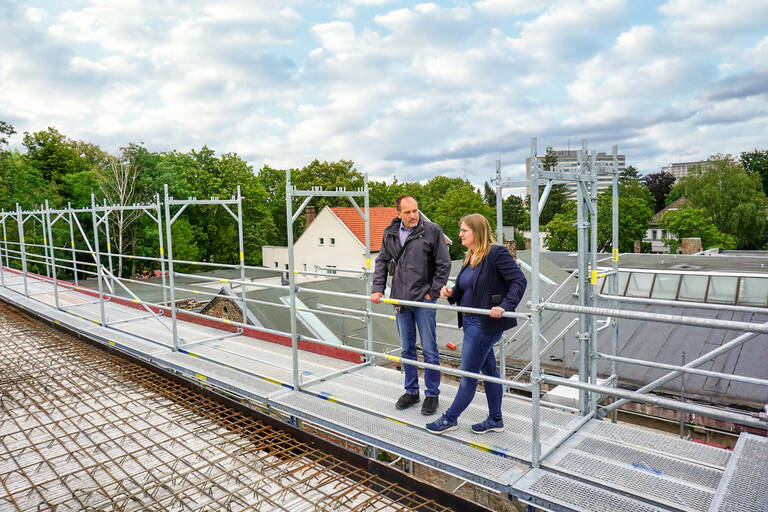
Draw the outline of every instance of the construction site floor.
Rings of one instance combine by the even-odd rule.
[[[438,437],[426,431],[423,425],[438,416],[423,417],[417,407],[398,412],[393,404],[402,392],[402,374],[390,368],[354,365],[340,359],[299,351],[299,367],[303,383],[331,373],[333,377],[294,389],[290,347],[189,322],[177,322],[183,349],[174,352],[169,317],[131,320],[141,312],[127,305],[104,303],[108,322],[120,321],[113,328],[100,325],[100,309],[93,297],[74,290],[59,290],[59,302],[72,305],[64,309],[54,307],[53,284],[45,279],[28,277],[26,297],[21,276],[7,274],[0,296],[9,303],[32,311],[35,315],[222,392],[396,454],[488,488],[518,496],[522,500],[550,510],[728,510],[734,496],[740,496],[740,510],[764,511],[768,470],[749,470],[768,458],[768,443],[765,438],[743,435],[739,442],[749,444],[749,449],[724,450],[633,427],[592,420],[574,430],[582,418],[562,410],[543,408],[541,412],[542,451],[559,444],[539,468],[531,469],[531,404],[509,395],[504,398],[503,409],[506,431],[478,436],[471,434],[468,427],[488,415],[485,396],[480,392],[460,420],[460,429]],[[457,389],[452,383],[442,383],[438,414],[449,406]],[[745,489],[757,490],[750,495],[739,492]]]

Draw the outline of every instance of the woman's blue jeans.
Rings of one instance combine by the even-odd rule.
[[[484,332],[480,318],[476,316],[464,315],[463,320],[464,339],[463,337],[461,369],[468,372],[479,373],[493,377],[499,377],[493,346],[501,337],[502,333],[489,334]],[[453,402],[444,415],[450,420],[455,422],[459,416],[469,405],[474,397],[477,387],[477,379],[462,376],[458,391]],[[489,411],[489,416],[494,419],[502,419],[502,414],[501,408],[503,392],[502,384],[485,382],[485,390]]]

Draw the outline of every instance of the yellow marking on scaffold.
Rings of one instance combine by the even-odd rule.
[[[160,248],[160,252],[159,250],[161,256],[165,255],[164,254],[164,249],[162,248]]]
[[[111,251],[111,246],[108,242],[107,247],[108,251]]]
[[[194,289],[193,294],[199,294],[200,292],[196,290],[195,291]]]
[[[99,321],[98,321],[91,319],[90,320],[91,322],[97,325],[99,325]]]
[[[591,270],[590,273],[590,282],[592,285],[596,285],[598,280],[598,271],[596,270]]]
[[[402,426],[407,426],[407,424],[403,422],[387,417],[385,417],[385,420],[395,423]]]
[[[366,268],[370,270],[371,268],[371,260],[370,258],[366,258],[366,263],[365,261],[366,267]]]
[[[226,283],[230,281],[227,279],[220,279],[221,284],[222,283]]]
[[[192,261],[194,262],[191,262],[192,265],[196,265],[199,263]]]
[[[381,298],[382,302],[389,304],[398,305],[399,303],[400,302],[396,299],[386,298]]]
[[[488,452],[492,452],[490,445],[480,442],[471,442],[468,444],[473,447],[482,451]]]
[[[115,346],[115,342],[113,341],[109,341],[108,339],[108,344],[112,346]]]
[[[47,240],[44,236],[43,242],[44,240],[44,243],[47,243]]]
[[[392,320],[396,320],[396,316],[392,315],[388,317],[390,318],[388,319]]]
[[[203,375],[199,374],[196,374],[196,378],[203,382],[205,382],[207,381],[207,377]]]
[[[266,377],[262,377],[265,381],[278,385],[282,386],[282,383],[276,380]]]
[[[241,263],[243,262],[244,258],[244,253],[241,251],[239,254]]]
[[[132,302],[134,303],[138,303],[139,301],[139,299],[133,299]]]
[[[70,241],[71,247],[73,247],[74,249],[75,245],[74,241]]]
[[[613,248],[612,251],[612,261],[618,262],[619,260],[619,249],[617,248]]]
[[[229,324],[233,323],[231,321],[227,319],[223,319],[223,321],[225,324]]]
[[[385,359],[388,360],[395,362],[400,362],[400,357],[391,355],[384,355]]]

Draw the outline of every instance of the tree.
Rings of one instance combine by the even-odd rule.
[[[577,250],[577,238],[576,217],[577,215],[575,202],[571,202],[566,207],[565,211],[555,214],[550,222],[545,225],[544,244],[550,251],[573,251]]]
[[[450,188],[442,195],[438,197],[434,207],[434,212],[430,217],[432,221],[440,225],[443,231],[452,241],[450,252],[452,259],[457,259],[462,257],[466,249],[461,244],[458,236],[460,219],[464,216],[473,213],[479,213],[485,216],[490,222],[492,228],[495,232],[495,211],[484,202],[480,193],[467,181],[460,180],[460,183]]]
[[[756,173],[749,173],[730,155],[717,154],[710,157],[705,170],[700,166],[693,166],[689,171],[688,175],[680,179],[668,196],[671,201],[685,196],[695,208],[704,208],[719,231],[734,236],[738,249],[760,249],[765,245],[768,222],[766,215],[768,200],[763,192],[760,176]]]
[[[655,200],[655,213],[662,210],[665,206],[667,197],[671,190],[675,182],[675,176],[664,171],[659,171],[661,172],[646,175],[644,179],[646,188],[648,188]]]
[[[544,171],[554,171],[558,162],[558,159],[551,145],[546,148],[544,157],[542,159],[542,166]]]
[[[491,187],[486,180],[483,187],[483,198],[485,203],[492,208],[496,208],[496,189]]]
[[[635,180],[631,180],[619,186],[619,252],[632,252],[634,240],[643,240],[653,216],[653,209],[654,201],[648,189]],[[609,187],[598,195],[598,250],[609,251],[612,247],[612,187]]]
[[[640,177],[639,171],[633,166],[631,165],[622,170],[619,174],[619,183],[623,184],[627,183],[631,181],[639,181]]]
[[[741,152],[740,162],[743,168],[749,173],[755,173],[759,175],[761,179],[763,192],[768,195],[768,150],[758,150],[756,147],[752,152]]]
[[[525,231],[530,229],[530,213],[527,205],[520,196],[511,195],[502,201],[502,217],[504,226],[511,226],[518,230]]]
[[[9,143],[8,139],[17,132],[16,131],[15,128],[11,125],[4,121],[0,120],[0,152],[7,150],[7,147]]]
[[[701,238],[703,249],[717,247],[724,249],[732,249],[736,247],[736,241],[733,236],[720,232],[705,209],[684,208],[679,210],[670,210],[663,215],[658,225],[667,232],[677,238],[666,237],[665,242],[670,249],[670,253],[677,253],[683,238],[694,237]]]

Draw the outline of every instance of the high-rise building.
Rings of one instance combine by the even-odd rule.
[[[706,168],[710,164],[706,161],[697,161],[693,162],[686,162],[672,163],[667,166],[663,167],[660,171],[669,173],[675,176],[676,181],[683,177],[687,176],[690,168],[695,165],[702,166],[702,168]]]
[[[558,171],[575,171],[578,165],[577,154],[577,150],[553,150],[554,154],[557,158]],[[598,194],[613,184],[613,178],[612,174],[606,173],[598,173]],[[598,163],[612,164],[613,160],[613,154],[598,153],[596,159]],[[568,197],[576,199],[576,183],[571,182],[566,184]],[[617,157],[618,168],[620,172],[625,169],[626,155],[620,154]],[[526,159],[526,178],[530,180],[530,157]],[[538,158],[541,166],[545,155],[539,155]]]

